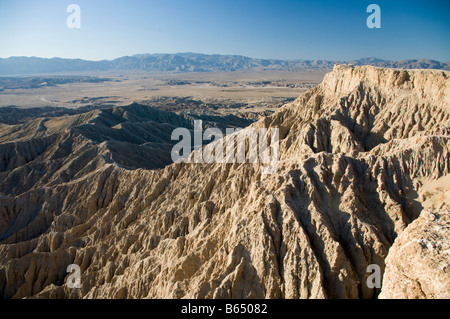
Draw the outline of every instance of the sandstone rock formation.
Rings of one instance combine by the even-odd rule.
[[[450,228],[450,211],[437,212],[425,211],[421,213],[420,217],[410,224],[407,228],[396,240],[390,251],[386,261],[386,270],[384,276],[383,288],[379,298],[422,299],[434,299],[438,298],[443,299],[450,299],[450,243],[448,239]]]
[[[239,139],[251,128],[280,128],[280,159],[278,172],[262,176],[260,163],[210,164],[175,163],[158,170],[142,168],[125,169],[113,161],[102,161],[102,153],[95,154],[76,165],[64,165],[66,157],[89,153],[74,140],[71,148],[64,147],[64,140],[59,141],[56,148],[44,156],[59,159],[57,172],[49,176],[45,174],[51,167],[29,165],[31,158],[9,155],[3,157],[2,170],[7,169],[9,181],[1,181],[3,196],[0,202],[0,296],[6,298],[375,298],[380,291],[366,286],[368,264],[378,264],[384,272],[386,257],[395,239],[422,211],[423,187],[449,175],[450,99],[450,73],[426,70],[404,71],[371,67],[336,66],[321,84],[270,116],[237,133]],[[35,159],[52,140],[49,136],[38,142],[13,147],[3,144],[10,154],[19,154],[23,148]],[[66,268],[71,263],[81,267],[81,289],[68,289]],[[29,122],[35,132],[45,123]],[[8,134],[18,140],[23,129]],[[95,130],[96,122],[85,126],[86,131]],[[97,145],[94,136],[86,145]],[[448,242],[448,234],[442,233],[443,240]],[[121,123],[132,130],[133,124]],[[10,138],[2,135],[2,144]]]

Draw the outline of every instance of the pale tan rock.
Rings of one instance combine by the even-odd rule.
[[[390,249],[386,262],[386,270],[384,275],[382,292],[378,298],[385,299],[450,299],[450,211],[423,211],[419,218],[412,222],[400,236],[396,240],[394,244]]]

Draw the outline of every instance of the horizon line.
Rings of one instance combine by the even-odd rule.
[[[257,60],[287,61],[313,61],[336,62],[342,62],[357,61],[367,59],[376,59],[385,62],[417,61],[423,60],[427,60],[437,62],[450,64],[450,61],[443,61],[425,57],[417,58],[393,59],[395,60],[389,59],[379,58],[375,56],[368,56],[359,58],[347,59],[324,59],[302,58],[291,59],[269,58],[257,58],[249,56],[238,54],[205,53],[192,52],[188,51],[189,52],[161,53],[138,53],[130,55],[125,55],[110,59],[99,59],[101,60],[79,58],[63,57],[58,56],[48,57],[19,55],[4,57],[0,57],[0,59],[23,58],[33,58],[51,60],[51,59],[74,60],[79,60],[93,62],[98,62],[113,61],[121,58],[130,57],[150,55],[160,56],[165,55],[176,55],[189,54],[209,56],[223,56],[242,57]]]

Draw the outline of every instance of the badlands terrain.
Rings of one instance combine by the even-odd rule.
[[[0,108],[0,298],[450,298],[450,179],[450,73],[442,70],[404,70],[365,66],[336,65],[330,73],[302,78],[278,76],[267,79],[244,77],[217,81],[217,75],[205,74],[203,78],[174,75],[169,77],[134,75],[127,80],[142,83],[142,95],[132,103],[125,93],[113,91],[119,80],[65,79],[71,83],[39,82],[40,87],[31,87],[13,81],[2,93],[2,106],[13,105],[15,91],[25,106],[34,106],[29,96],[46,89],[43,102],[71,108]],[[263,175],[260,163],[171,163],[170,152],[175,142],[170,139],[173,129],[183,126],[192,132],[194,120],[203,120],[204,128],[243,127],[234,137],[243,140],[250,129],[279,128],[279,164],[276,173]],[[109,85],[112,93],[104,101],[92,91],[81,97],[68,88],[64,96],[62,88],[71,85],[88,91],[91,85]],[[66,268],[72,264],[80,265],[81,289],[69,288]],[[381,288],[369,288],[367,266],[378,265],[383,276]],[[187,96],[182,90],[189,86],[197,87],[198,96]],[[158,81],[164,82],[165,92],[158,96]],[[214,147],[219,140],[203,147]]]

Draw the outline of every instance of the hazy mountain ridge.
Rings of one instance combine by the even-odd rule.
[[[45,73],[100,71],[116,71],[133,70],[153,72],[222,72],[252,70],[332,70],[334,64],[372,65],[382,67],[413,69],[421,68],[450,70],[450,64],[428,59],[420,59],[397,61],[388,61],[375,58],[366,58],[348,61],[299,60],[259,59],[236,55],[213,55],[190,53],[179,53],[175,54],[143,54],[121,57],[113,60],[91,61],[76,59],[53,58],[49,59],[33,57],[20,57],[0,58],[0,75],[40,74]]]

